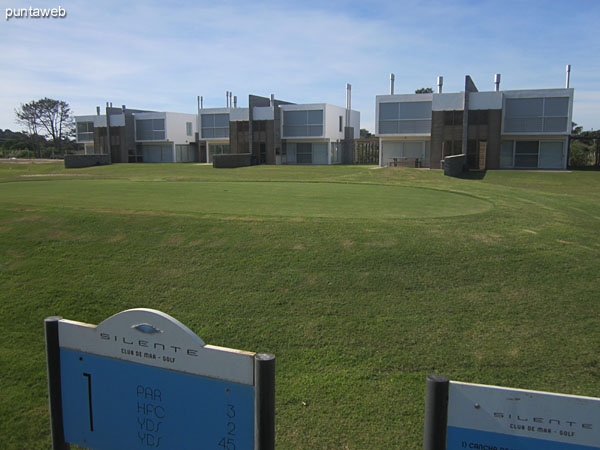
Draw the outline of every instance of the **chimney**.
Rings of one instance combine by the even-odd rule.
[[[394,95],[394,86],[395,76],[392,72],[390,75],[390,95]]]
[[[200,109],[203,109],[203,96],[200,96]]]
[[[351,110],[351,84],[347,83],[346,86],[346,108],[347,110]]]
[[[437,79],[437,93],[440,94],[442,93],[443,83],[443,76],[438,76]]]
[[[233,107],[236,108],[237,108],[237,96],[234,96],[233,99]]]
[[[270,107],[274,107],[275,101],[275,99],[274,94],[270,94]]]
[[[110,106],[112,109],[113,105],[112,102],[110,102]]]
[[[500,90],[501,74],[495,74],[494,79],[495,92],[499,92]]]
[[[122,105],[122,110],[124,113],[126,109],[126,105]]]
[[[97,114],[99,117],[100,113],[100,106],[97,106],[96,109]]]
[[[566,88],[568,89],[570,85],[570,79],[571,65],[569,64],[567,65],[566,66]]]
[[[228,109],[229,105],[229,91],[226,91],[226,106]]]
[[[346,86],[346,122],[345,126],[350,128],[350,124],[351,104],[351,84],[347,83]]]

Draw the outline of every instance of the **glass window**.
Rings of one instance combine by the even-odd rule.
[[[500,168],[513,168],[513,149],[514,141],[502,141],[501,145],[500,160]]]
[[[561,169],[565,168],[564,141],[540,141],[539,162],[539,167],[547,169]]]
[[[516,99],[506,99],[506,117],[534,117],[543,115],[543,98],[520,98]]]
[[[379,120],[397,120],[399,117],[399,103],[380,103],[379,108],[380,108],[379,115]]]
[[[312,157],[312,164],[328,164],[328,144],[320,142],[321,143],[312,143],[312,150],[313,154]]]
[[[569,97],[556,97],[554,98],[546,98],[544,108],[544,116],[568,116]]]
[[[214,115],[212,114],[203,114],[201,118],[201,120],[202,128],[214,128]]]
[[[192,122],[186,122],[186,135],[188,136],[192,136]]]
[[[382,134],[394,134],[398,133],[398,121],[380,121],[379,126],[379,133]]]
[[[228,127],[229,125],[229,114],[215,114],[214,117],[214,124],[215,128],[219,128]]]
[[[431,129],[431,102],[402,102],[400,103],[380,103],[379,108],[379,134],[419,134],[430,133]]]
[[[307,119],[308,119],[307,123],[310,125],[323,125],[323,110],[311,110],[307,111]]]
[[[339,118],[339,132],[342,132],[343,130],[343,116],[340,115]]]
[[[432,102],[403,102],[399,104],[400,108],[399,119],[431,119],[431,114]]]
[[[229,137],[229,114],[201,114],[201,138],[225,138]]]
[[[152,119],[152,122],[153,130],[159,131],[157,130],[165,130],[165,120],[163,119]]]
[[[563,132],[567,131],[567,127],[568,117],[545,117],[544,120],[544,127],[543,132]]]
[[[323,110],[308,110],[306,111],[284,111],[283,124],[283,132],[284,136],[323,136]]]
[[[312,164],[312,143],[297,143],[296,148],[296,162],[300,164]]]
[[[538,155],[539,141],[517,141],[515,147],[514,167],[519,168],[538,168]]]

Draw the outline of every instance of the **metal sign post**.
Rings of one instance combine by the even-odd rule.
[[[54,450],[69,450],[69,442],[91,449],[217,449],[229,450],[252,449],[274,449],[274,356],[207,345],[189,329],[172,317],[159,311],[147,309],[133,309],[116,314],[96,326],[54,317],[45,319],[52,441]]]
[[[446,377],[431,374],[427,379],[427,389],[424,446],[424,450],[457,450],[468,449],[491,450],[583,450],[600,449],[600,398],[594,398],[449,381]]]

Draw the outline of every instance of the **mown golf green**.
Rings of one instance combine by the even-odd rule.
[[[4,449],[44,449],[50,447],[44,348],[43,319],[51,314],[95,324],[126,308],[141,307],[160,309],[183,322],[209,344],[273,353],[277,356],[276,395],[277,448],[422,449],[425,376],[440,372],[456,380],[600,397],[600,321],[598,288],[600,284],[600,172],[547,173],[499,171],[454,180],[436,171],[396,168],[374,170],[365,166],[313,167],[254,167],[224,171],[192,164],[118,165],[66,171],[61,164],[0,164],[0,371],[2,383],[0,430]]]

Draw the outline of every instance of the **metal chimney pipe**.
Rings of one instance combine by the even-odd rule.
[[[275,99],[275,98],[274,94],[270,94],[270,107],[274,107]]]
[[[499,92],[500,90],[501,74],[495,74],[494,78],[495,92]]]
[[[569,64],[567,65],[566,66],[566,88],[568,89],[570,85],[570,79],[571,65]]]
[[[229,91],[226,91],[226,107],[229,107]]]
[[[100,106],[97,106],[96,109],[97,114],[99,117],[100,113]]]
[[[200,96],[200,109],[203,109],[203,96]]]
[[[236,108],[237,108],[237,96],[234,96],[233,99],[233,107]]]
[[[390,73],[390,95],[394,95],[394,89],[395,75],[392,73]]]
[[[112,109],[113,105],[112,102],[110,102],[110,106]]]
[[[347,83],[346,86],[346,109],[349,110],[351,109],[351,84]]]
[[[126,105],[122,105],[122,110],[124,113],[126,109]]]
[[[437,79],[437,93],[440,94],[442,93],[443,83],[443,76],[438,76]]]
[[[351,105],[351,84],[347,83],[346,86],[346,121],[345,125],[346,127],[350,127],[350,123]]]

